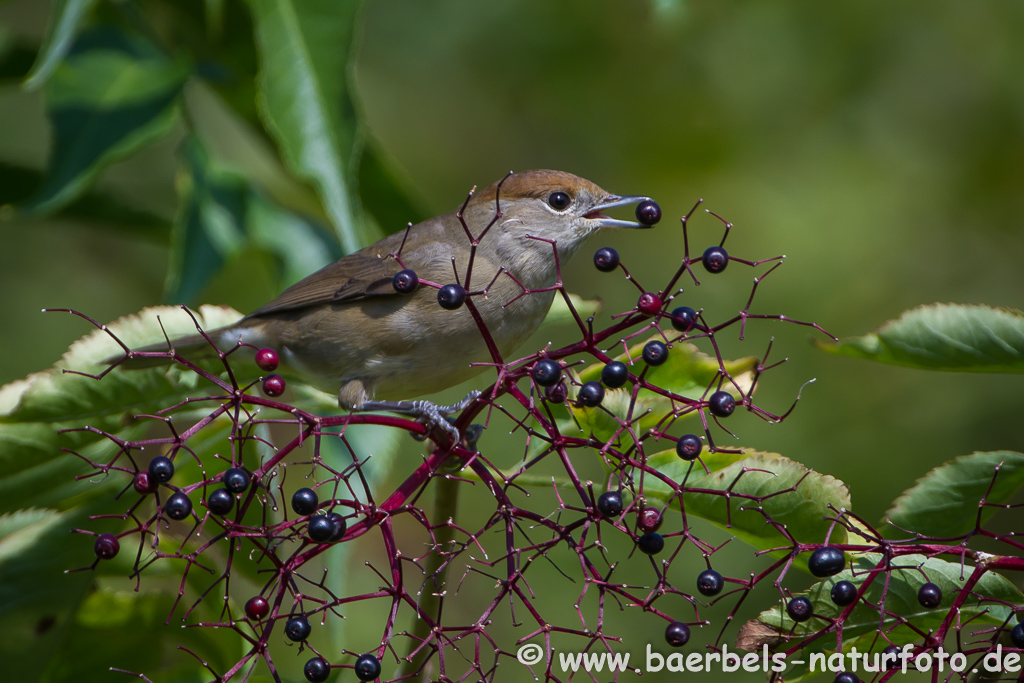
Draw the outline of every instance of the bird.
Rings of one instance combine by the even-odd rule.
[[[276,350],[282,363],[297,371],[320,389],[337,394],[339,407],[347,411],[387,411],[410,414],[453,433],[453,429],[444,417],[469,405],[480,393],[475,391],[454,406],[439,406],[427,400],[408,400],[433,394],[472,378],[493,360],[487,341],[461,297],[467,292],[497,350],[504,358],[535,333],[552,304],[559,272],[590,236],[605,228],[649,228],[652,224],[610,218],[603,211],[653,200],[646,196],[612,194],[587,179],[562,171],[534,170],[509,174],[479,192],[471,192],[460,208],[403,229],[312,273],[236,323],[205,333],[224,352],[241,344]],[[206,337],[195,335],[173,341],[177,353],[213,351]],[[457,285],[448,289],[451,301],[440,301],[446,291],[424,283]],[[136,351],[167,350],[153,345]],[[395,280],[401,271],[405,281]]]

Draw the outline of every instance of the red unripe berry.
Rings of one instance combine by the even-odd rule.
[[[260,369],[266,372],[271,372],[277,369],[279,362],[278,354],[275,350],[268,348],[263,348],[256,353],[255,362]]]
[[[284,393],[286,385],[284,379],[279,375],[274,374],[265,378],[262,387],[263,393],[270,397],[276,397],[280,396]]]
[[[102,533],[96,539],[94,545],[94,551],[97,557],[101,559],[108,560],[112,559],[118,554],[119,548],[119,541],[116,535],[109,533]]]
[[[133,481],[133,486],[137,493],[141,495],[147,495],[152,493],[157,490],[158,486],[156,482],[150,478],[148,471],[139,471],[136,475]]]
[[[637,305],[638,310],[645,315],[650,316],[656,315],[660,310],[663,304],[662,300],[656,294],[649,292],[644,292],[639,298]]]
[[[638,514],[638,525],[640,529],[646,532],[653,532],[658,530],[662,523],[662,514],[657,508],[651,507],[646,507]]]
[[[257,595],[249,599],[246,603],[244,609],[246,616],[251,620],[257,621],[266,617],[270,611],[270,605],[268,601],[265,597]]]

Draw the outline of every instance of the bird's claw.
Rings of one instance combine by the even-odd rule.
[[[473,390],[464,398],[455,404],[448,406],[441,406],[429,401],[423,400],[394,402],[390,401],[366,401],[358,409],[362,411],[381,410],[416,416],[417,421],[422,423],[431,428],[438,428],[446,432],[457,444],[460,440],[460,434],[457,428],[448,420],[447,416],[461,411],[470,406],[482,393],[477,390]]]

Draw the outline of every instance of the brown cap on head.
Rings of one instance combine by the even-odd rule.
[[[485,201],[493,201],[500,185],[500,199],[535,198],[542,199],[547,198],[552,192],[561,191],[567,192],[574,197],[579,189],[584,188],[596,197],[609,194],[600,187],[585,179],[566,172],[551,170],[532,170],[512,174],[494,183],[474,195],[474,202]]]

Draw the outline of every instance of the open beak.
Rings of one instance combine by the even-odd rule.
[[[612,195],[607,197],[583,217],[589,219],[599,221],[598,227],[605,228],[620,228],[643,229],[654,227],[639,222],[616,219],[606,216],[602,212],[607,209],[637,204],[651,198],[644,196],[622,196]]]

